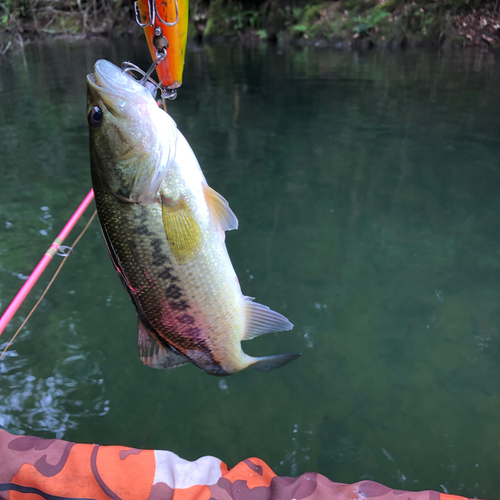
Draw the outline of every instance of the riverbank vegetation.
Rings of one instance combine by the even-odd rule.
[[[128,0],[0,0],[0,28],[4,33],[19,34],[29,38],[35,36],[71,35],[76,36],[115,35],[119,36],[131,31],[135,28],[132,15],[133,3]]]
[[[500,0],[251,0],[193,0],[190,6],[190,37],[194,39],[221,40],[238,37],[287,41],[302,44],[331,45],[338,48],[352,46],[385,46],[389,47],[431,45],[459,46],[478,45],[485,47],[500,48]],[[54,36],[120,36],[126,34],[141,34],[136,24],[132,0],[1,0],[0,5],[0,30],[4,35],[21,41],[35,37]]]
[[[346,0],[340,1],[310,0],[296,3],[267,0],[254,9],[247,8],[241,3],[224,0],[212,0],[208,8],[206,28],[202,31],[205,38],[252,33],[264,38],[292,40],[301,43],[313,42],[317,45],[332,45],[339,47],[355,45],[362,46],[382,46],[455,45],[481,45],[498,47],[500,43],[500,1],[492,2],[477,0]]]

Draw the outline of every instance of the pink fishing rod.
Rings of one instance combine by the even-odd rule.
[[[85,198],[71,217],[57,237],[46,252],[25,283],[10,304],[0,319],[0,336],[34,285],[62,244],[65,239],[73,228],[94,197],[94,193],[92,188]]]

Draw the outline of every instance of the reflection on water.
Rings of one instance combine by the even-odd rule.
[[[134,311],[110,263],[97,225],[92,225],[26,329],[0,364],[0,424],[16,431],[79,441],[169,449],[190,460],[205,454],[218,456],[230,465],[249,456],[260,456],[281,475],[296,475],[312,469],[344,483],[370,478],[395,488],[430,489],[493,499],[500,486],[496,468],[500,406],[499,314],[500,240],[499,156],[500,68],[494,55],[483,53],[372,52],[364,54],[262,46],[193,48],[187,55],[185,83],[169,110],[196,153],[210,184],[228,199],[240,222],[240,230],[227,235],[227,245],[244,293],[287,315],[296,326],[292,332],[266,335],[243,345],[251,356],[303,351],[302,359],[270,374],[249,370],[220,380],[189,366],[166,372],[143,368],[137,356]],[[29,46],[25,60],[15,53],[0,61],[0,199],[0,304],[4,308],[90,187],[84,79],[96,59],[131,60],[146,68],[149,56],[145,44],[95,42]],[[29,310],[26,304],[6,334],[9,338]],[[41,294],[47,277],[30,300]]]
[[[34,356],[20,356],[18,352],[12,348],[6,352],[0,363],[0,374],[2,382],[0,386],[0,425],[15,433],[25,434],[28,428],[30,432],[48,431],[58,438],[63,438],[69,429],[76,429],[78,425],[77,421],[83,417],[96,417],[106,415],[109,410],[109,400],[105,399],[104,381],[98,363],[89,361],[91,353],[82,349],[73,323],[69,319],[60,321],[58,326],[68,332],[71,339],[66,339],[65,345],[57,347],[67,355],[66,359],[56,358],[50,366],[47,360],[43,361],[45,365],[42,369],[36,366],[38,362]],[[30,332],[26,331],[23,335],[19,336],[17,342],[22,344],[29,341]],[[6,348],[7,342],[0,344],[0,352]]]

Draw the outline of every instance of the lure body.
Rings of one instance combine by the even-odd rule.
[[[160,82],[166,89],[175,89],[181,86],[182,82],[188,26],[189,10],[188,0],[137,0],[137,20],[144,30],[146,39],[153,61],[156,60],[159,50],[166,50],[166,57],[156,68]]]

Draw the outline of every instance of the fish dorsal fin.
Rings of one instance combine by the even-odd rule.
[[[290,330],[293,328],[293,324],[285,317],[266,306],[258,303],[253,302],[253,298],[249,297],[245,297],[245,309],[247,322],[245,335],[242,340],[250,340],[260,335],[272,332]]]
[[[141,361],[147,366],[158,369],[168,369],[178,367],[188,363],[189,360],[182,354],[168,347],[163,346],[158,343],[150,332],[138,317],[138,350]]]
[[[178,264],[184,264],[190,261],[197,253],[201,246],[202,235],[201,230],[189,205],[182,194],[176,201],[162,196],[162,214],[164,227],[168,243]]]
[[[211,220],[214,222],[217,230],[222,231],[234,230],[238,229],[238,219],[229,206],[228,202],[222,196],[209,186],[203,182],[203,192],[208,208]]]

